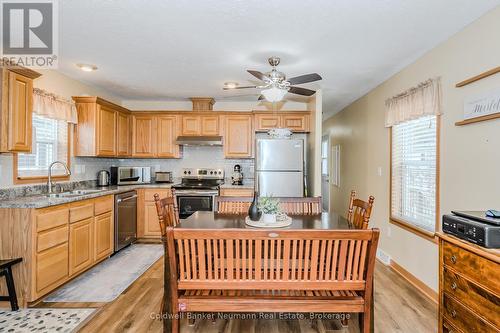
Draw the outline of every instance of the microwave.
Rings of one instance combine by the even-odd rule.
[[[124,185],[143,184],[151,182],[151,167],[111,167],[110,171],[111,181],[111,185]]]

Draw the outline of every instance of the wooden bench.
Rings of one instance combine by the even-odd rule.
[[[165,269],[165,291],[170,304],[166,304],[167,331],[178,332],[179,326],[178,314],[185,312],[250,312],[351,313],[360,313],[360,324],[363,333],[370,332],[373,276],[376,249],[379,235],[379,230],[279,230],[223,229],[216,230],[182,229],[167,227],[167,249],[169,264]]]
[[[280,209],[284,212],[291,215],[297,215],[320,214],[322,210],[321,207],[321,197],[304,197],[300,198],[288,197],[280,197]],[[253,198],[249,197],[230,197],[218,196],[216,199],[216,209],[218,213],[241,214],[247,214],[248,210]]]

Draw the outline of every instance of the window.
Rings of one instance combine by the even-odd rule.
[[[68,152],[69,148],[68,139],[68,123],[64,120],[56,120],[33,114],[32,120],[33,124],[33,132],[32,153],[19,153],[17,156],[17,179],[46,177],[48,173],[48,168],[53,161],[63,161],[69,165],[69,156]],[[58,175],[60,176],[65,174],[64,169],[61,165],[54,165],[53,170],[53,175]]]
[[[436,232],[437,198],[438,194],[437,175],[438,147],[438,116],[432,115],[408,121],[392,126],[391,191],[391,219],[408,224],[428,235],[432,235]]]

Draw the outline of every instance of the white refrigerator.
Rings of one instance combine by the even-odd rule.
[[[304,141],[301,139],[257,139],[256,144],[256,179],[259,196],[290,197],[304,197]]]

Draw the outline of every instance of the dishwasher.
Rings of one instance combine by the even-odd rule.
[[[114,251],[116,252],[135,241],[137,236],[137,195],[135,191],[130,191],[128,192],[122,193],[115,195],[115,219],[114,224],[115,228],[114,235]]]

